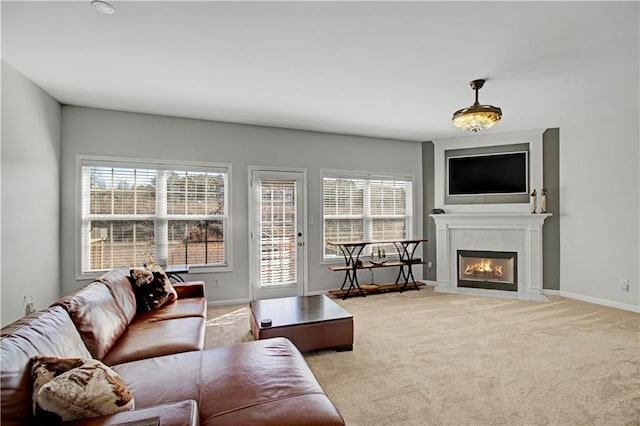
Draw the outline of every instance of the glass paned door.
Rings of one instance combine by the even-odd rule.
[[[303,286],[305,264],[304,227],[304,176],[303,172],[254,170],[251,177],[252,195],[252,230],[251,241],[253,257],[252,264],[253,300],[260,299],[302,295],[304,291]]]

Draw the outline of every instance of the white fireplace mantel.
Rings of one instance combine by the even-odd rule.
[[[457,293],[470,292],[457,286],[457,250],[513,251],[518,253],[518,290],[515,296],[524,299],[544,300],[542,294],[542,227],[544,222],[551,214],[535,214],[512,212],[498,212],[494,213],[468,213],[434,214],[430,215],[436,223],[437,286],[435,291]],[[474,289],[473,293],[492,295],[511,293],[494,290],[480,290]]]

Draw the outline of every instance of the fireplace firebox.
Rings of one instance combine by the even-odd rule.
[[[457,250],[458,280],[458,287],[490,289],[509,291],[517,291],[517,252],[489,251]]]

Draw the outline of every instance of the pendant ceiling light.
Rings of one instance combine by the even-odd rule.
[[[458,110],[453,115],[452,121],[455,126],[463,130],[474,132],[490,128],[500,120],[502,116],[502,112],[500,108],[489,105],[480,105],[478,101],[478,90],[483,87],[485,80],[475,80],[470,83],[472,89],[475,90],[475,102],[472,106]]]

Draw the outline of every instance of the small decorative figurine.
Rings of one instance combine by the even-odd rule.
[[[530,193],[531,199],[531,213],[534,214],[536,213],[537,205],[537,193],[535,189],[534,188],[531,194]]]
[[[546,199],[547,190],[546,188],[542,188],[541,191],[541,204],[540,213],[546,213],[546,205],[547,197]]]

